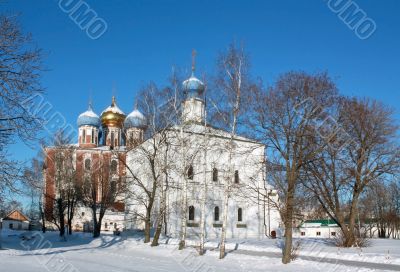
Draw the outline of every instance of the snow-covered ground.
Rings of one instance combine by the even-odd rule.
[[[182,251],[177,251],[177,240],[163,238],[161,246],[152,248],[148,244],[143,244],[142,235],[138,234],[126,234],[121,236],[103,235],[98,239],[92,239],[90,234],[77,233],[68,237],[67,241],[62,241],[56,232],[49,232],[44,235],[40,233],[25,233],[9,231],[11,232],[2,232],[2,246],[4,250],[0,250],[0,271],[13,271],[17,272],[30,271],[72,272],[81,271],[106,271],[110,272],[125,271],[181,271],[192,272],[247,271],[373,271],[381,265],[390,264],[399,265],[396,271],[400,269],[400,240],[372,240],[371,247],[360,249],[355,248],[339,250],[324,240],[303,239],[301,244],[300,257],[288,265],[281,264],[280,255],[280,240],[229,240],[227,247],[227,256],[222,261],[218,259],[217,241],[209,241],[206,245],[209,249],[204,256],[199,256],[194,248],[188,248]],[[336,262],[331,260],[351,260],[351,266]],[[377,263],[372,269],[369,265],[358,265],[358,262],[366,263]],[[195,245],[196,241],[188,241],[188,245]]]

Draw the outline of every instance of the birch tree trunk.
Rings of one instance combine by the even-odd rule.
[[[218,63],[219,75],[221,75],[217,79],[217,86],[220,86],[225,94],[227,102],[226,108],[224,109],[226,116],[230,116],[225,121],[230,129],[230,136],[228,150],[229,154],[228,167],[228,176],[225,181],[224,188],[223,215],[223,221],[221,234],[220,251],[219,258],[222,259],[225,255],[225,244],[228,219],[228,211],[231,186],[231,181],[233,181],[235,172],[234,166],[232,162],[234,145],[233,141],[236,134],[238,119],[241,107],[242,91],[242,87],[245,94],[251,90],[248,75],[248,60],[243,47],[236,48],[235,44],[231,44],[228,50],[225,54],[220,55]]]
[[[224,186],[224,192],[223,213],[223,221],[221,233],[220,250],[219,258],[221,259],[225,257],[225,250],[226,232],[228,217],[229,198],[231,181],[234,174],[234,170],[232,164],[232,139],[231,141],[229,155],[229,160],[228,164],[229,168],[228,173],[228,178],[225,179]]]
[[[186,168],[186,164],[185,151],[183,134],[183,127],[181,127],[180,134],[181,147],[182,167],[183,167],[182,171],[183,185],[182,197],[181,218],[181,229],[179,246],[179,250],[182,250],[185,246],[186,235],[187,219],[187,185]]]
[[[234,146],[233,145],[234,136],[236,132],[237,121],[237,117],[239,112],[240,100],[240,74],[239,77],[238,87],[236,94],[236,99],[233,114],[233,118],[232,129],[230,137],[229,148],[229,155],[228,166],[229,168],[228,177],[225,181],[224,188],[225,188],[224,192],[223,215],[223,221],[221,235],[220,249],[220,253],[219,258],[221,259],[225,257],[225,249],[226,231],[228,219],[229,196],[230,196],[231,183],[234,178],[234,174],[235,172],[233,162],[232,164],[233,150]]]
[[[205,241],[206,229],[205,225],[206,215],[206,209],[207,189],[207,147],[206,142],[207,144],[207,137],[206,124],[205,122],[204,143],[204,151],[203,172],[203,183],[204,181],[203,188],[203,193],[201,207],[201,214],[200,227],[201,231],[200,238],[200,244],[199,255],[203,255],[205,251],[204,247]]]
[[[159,245],[158,241],[162,231],[164,217],[166,210],[166,196],[167,188],[164,188],[164,184],[161,184],[161,199],[160,203],[159,212],[157,219],[157,225],[156,229],[151,246],[157,246]]]

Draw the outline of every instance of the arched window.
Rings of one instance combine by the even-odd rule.
[[[212,180],[215,182],[219,181],[218,180],[218,170],[215,168],[213,168],[212,176]]]
[[[117,190],[116,185],[117,187],[117,184],[115,180],[111,180],[110,185],[110,194],[113,195],[115,194]]]
[[[194,206],[189,206],[189,220],[194,220],[195,216],[195,210]]]
[[[194,176],[194,172],[193,167],[194,166],[190,165],[187,170],[187,177],[188,179],[193,180]]]
[[[107,145],[107,141],[108,133],[107,129],[104,133],[104,136],[103,141],[104,145]]]
[[[242,222],[243,218],[242,212],[242,208],[238,208],[238,222]]]
[[[86,129],[83,129],[82,134],[82,143],[85,143],[86,141]]]
[[[111,174],[116,174],[117,172],[117,167],[118,165],[116,160],[112,160],[111,165]]]
[[[217,205],[214,209],[214,221],[219,221],[219,208]]]
[[[94,143],[94,139],[95,135],[93,134],[95,134],[95,130],[93,128],[92,130],[91,139],[91,143]]]
[[[234,181],[237,185],[239,182],[239,174],[238,170],[235,170]]]
[[[110,145],[113,146],[114,145],[114,141],[115,137],[114,136],[114,132],[111,132],[111,138]]]
[[[90,171],[91,169],[91,160],[89,159],[85,159],[85,164],[84,162],[85,169],[86,171]]]

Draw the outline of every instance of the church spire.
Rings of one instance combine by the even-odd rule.
[[[89,97],[88,104],[88,109],[89,111],[93,111],[93,107],[91,106],[93,106],[92,99],[93,98]]]
[[[197,53],[193,48],[192,53],[192,73],[190,77],[183,82],[183,90],[186,98],[184,102],[182,114],[182,119],[184,123],[191,122],[200,123],[204,123],[204,104],[203,95],[205,88],[205,86],[203,82],[195,77],[194,74],[196,62],[196,55]]]
[[[194,76],[196,61],[196,57],[197,53],[195,49],[193,49],[192,52],[192,69],[191,67],[192,71],[192,76]]]

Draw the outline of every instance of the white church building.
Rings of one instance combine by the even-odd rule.
[[[201,231],[202,211],[204,211],[205,233],[207,238],[215,238],[221,235],[224,210],[224,192],[229,191],[226,238],[262,238],[277,234],[281,220],[278,212],[270,203],[279,201],[276,192],[266,183],[265,146],[259,142],[236,135],[232,136],[229,132],[216,128],[205,122],[204,84],[193,75],[182,83],[186,99],[182,105],[182,118],[181,123],[162,130],[136,147],[129,150],[126,155],[127,167],[131,170],[126,172],[129,191],[125,204],[125,229],[143,229],[148,195],[156,187],[156,198],[153,205],[152,222],[154,228],[158,220],[163,220],[164,225],[163,234],[172,237],[178,237],[183,230],[190,237],[198,236]],[[137,115],[129,122],[136,124],[139,129],[145,130],[146,118],[142,115]],[[149,157],[153,158],[153,164],[149,164]],[[267,200],[268,193],[273,199]]]

